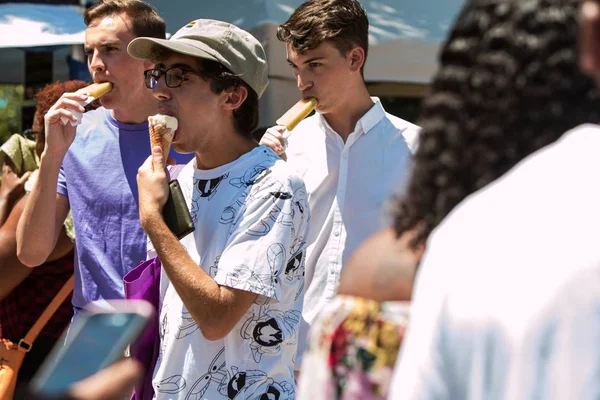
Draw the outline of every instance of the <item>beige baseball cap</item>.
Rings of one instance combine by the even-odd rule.
[[[206,19],[198,19],[189,23],[180,29],[169,39],[162,39],[146,37],[140,37],[132,40],[128,46],[128,53],[136,59],[151,60],[154,46],[161,46],[178,53],[215,61],[221,64],[237,75],[253,89],[254,89],[259,98],[268,86],[268,73],[266,57],[263,47],[257,39],[249,33],[234,25],[221,21]]]

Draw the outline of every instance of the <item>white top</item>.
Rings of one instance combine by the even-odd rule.
[[[463,202],[441,225],[430,238],[426,254],[417,278],[410,321],[393,381],[390,399],[504,399],[508,400],[535,399],[555,400],[597,399],[600,391],[600,234],[600,126],[583,125],[565,134],[560,141],[541,150],[526,159],[501,179]]]
[[[332,299],[336,293],[343,265],[359,244],[384,226],[382,207],[394,191],[403,188],[408,175],[412,148],[416,140],[418,127],[385,112],[378,98],[373,98],[374,105],[358,122],[346,142],[331,128],[321,114],[317,113],[301,122],[290,135],[286,152],[289,165],[303,178],[308,192],[311,211],[311,220],[306,263],[306,289],[303,317],[310,325],[324,305]],[[304,323],[301,336],[305,337],[308,326]],[[303,340],[300,344],[299,355],[303,349]]]
[[[293,398],[295,391],[293,372],[302,302],[305,244],[309,215],[305,186],[300,179],[290,174],[288,166],[268,148],[260,146],[231,163],[211,170],[197,170],[192,160],[180,173],[178,179],[195,224],[195,231],[180,241],[195,263],[201,266],[218,284],[259,294],[258,298],[227,336],[221,340],[209,341],[203,335],[164,272],[161,278],[161,292],[160,325],[161,349],[153,380],[156,397],[160,399],[231,399],[256,399],[277,392],[280,399]]]

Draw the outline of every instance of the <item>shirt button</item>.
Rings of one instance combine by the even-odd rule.
[[[338,237],[340,234],[339,230],[335,229],[333,233],[334,233],[334,236]]]

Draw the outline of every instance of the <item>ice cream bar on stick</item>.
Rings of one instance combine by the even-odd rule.
[[[166,161],[174,135],[174,134],[178,127],[178,121],[175,117],[159,114],[148,117],[150,139],[151,149],[157,146],[161,147],[164,159]]]
[[[317,100],[314,98],[305,98],[307,99],[302,99],[289,109],[283,116],[279,118],[276,122],[279,125],[285,126],[288,131],[292,131],[304,118],[310,114],[317,104]]]
[[[78,90],[78,92],[83,93],[88,93],[88,99],[84,102],[86,106],[87,105],[112,90],[113,84],[109,82],[105,82],[101,83],[94,83],[82,89]]]
[[[84,101],[79,103],[83,106],[86,106],[95,100],[112,90],[113,84],[109,82],[104,82],[102,83],[94,83],[84,88],[79,89],[77,92],[80,93],[84,93],[88,94],[88,98]],[[63,125],[65,125],[70,122],[71,126],[75,126],[81,123],[82,113],[76,112],[71,110],[78,119],[77,123],[74,121],[70,121],[65,117],[61,117],[61,121]]]

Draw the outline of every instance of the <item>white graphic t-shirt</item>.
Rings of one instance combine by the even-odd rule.
[[[180,240],[190,257],[220,285],[256,293],[258,298],[228,335],[221,340],[209,341],[203,335],[164,272],[161,277],[160,335],[161,348],[153,380],[156,399],[212,400],[217,399],[293,399],[295,392],[293,373],[304,288],[304,261],[309,215],[307,196],[303,181],[289,172],[287,165],[268,148],[260,146],[231,163],[211,170],[197,170],[192,160],[180,173],[178,179],[195,224],[195,232]]]

